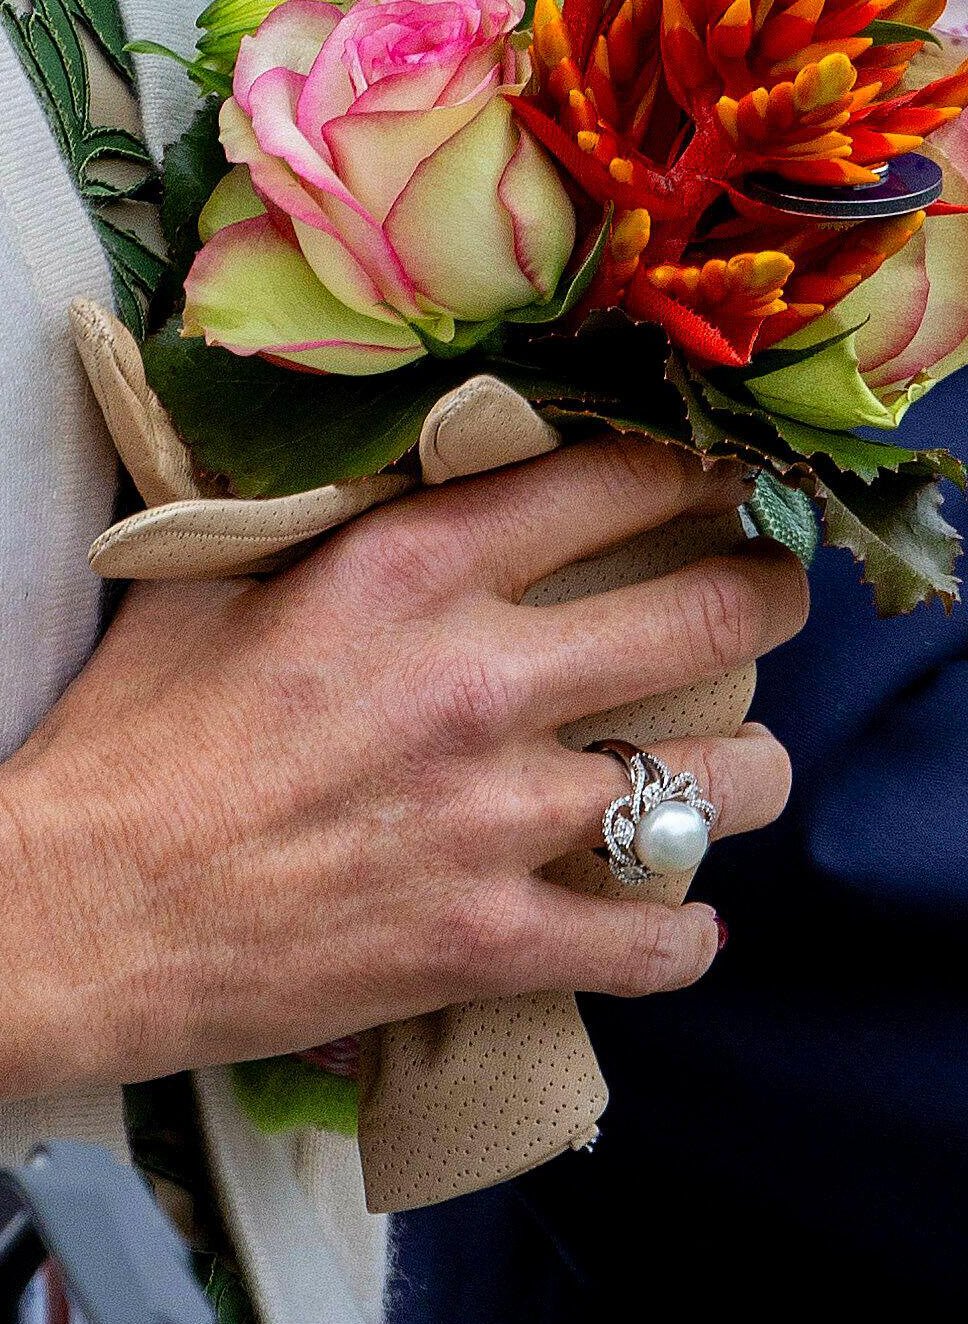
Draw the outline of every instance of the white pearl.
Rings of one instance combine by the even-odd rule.
[[[637,858],[647,868],[658,875],[674,875],[688,872],[697,867],[705,855],[709,842],[708,828],[704,819],[697,809],[680,801],[663,801],[640,819],[635,831],[633,849]]]

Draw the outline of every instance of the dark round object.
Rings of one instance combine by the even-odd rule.
[[[818,220],[870,220],[908,214],[921,210],[939,197],[942,190],[942,171],[934,161],[917,153],[908,153],[890,161],[881,183],[837,188],[820,188],[787,180],[771,173],[748,176],[740,190],[752,200],[766,204],[779,211]]]

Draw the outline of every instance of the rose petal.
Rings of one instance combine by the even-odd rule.
[[[295,122],[295,112],[302,81],[301,77],[287,70],[277,69],[262,75],[251,87],[252,128],[259,146],[265,154],[286,162],[300,181],[313,186],[318,207],[328,224],[319,227],[335,232],[358,261],[380,293],[382,301],[405,316],[420,317],[424,311],[416,301],[414,285],[378,222],[352,194],[329,165],[301,134]],[[311,227],[315,222],[311,214],[298,217]]]
[[[384,228],[416,286],[459,319],[480,320],[535,301],[535,289],[517,262],[512,221],[497,197],[500,182],[517,144],[517,131],[511,121],[511,109],[502,97],[488,103],[474,120],[420,164],[389,212]]]
[[[319,0],[286,0],[264,20],[257,32],[242,39],[233,80],[233,94],[244,110],[249,111],[248,93],[255,80],[270,69],[281,67],[303,74],[308,73],[322,44],[344,16],[336,5]]]
[[[575,244],[575,221],[574,212],[554,165],[526,130],[518,129],[519,142],[500,180],[498,194],[511,219],[516,257],[519,266],[541,297],[549,297],[553,292]]]
[[[208,344],[221,345],[242,356],[262,353],[320,371],[359,375],[388,371],[418,359],[425,351],[415,334],[403,323],[390,324],[362,316],[338,302],[318,280],[300,251],[281,237],[267,215],[239,222],[219,231],[198,254],[186,281],[185,335],[204,335]]]
[[[198,226],[199,236],[204,244],[219,230],[243,220],[257,216],[265,212],[265,207],[253,188],[248,167],[244,165],[237,165],[219,182],[199,215]]]
[[[386,309],[383,294],[354,256],[349,251],[335,227],[323,211],[317,199],[308,193],[287,164],[261,151],[249,119],[232,98],[223,105],[220,118],[221,140],[229,161],[247,163],[255,191],[269,205],[290,218],[306,256],[319,278],[339,300],[358,312],[384,320],[395,320],[394,315]]]
[[[331,120],[325,127],[324,134],[335,171],[377,222],[381,223],[420,163],[473,119],[486,103],[490,94],[486,93],[473,101],[457,106],[410,112],[390,111],[367,114],[354,113]]]
[[[962,367],[968,360],[968,303],[961,294],[965,271],[968,267],[968,215],[931,218],[921,232],[924,238],[924,269],[928,286],[927,304],[917,332],[901,353],[881,365],[871,376],[871,384],[879,390],[906,385],[909,380],[926,373],[939,380]],[[939,144],[930,139],[921,150],[938,161],[944,172],[946,201],[968,204],[968,180],[953,165],[948,153],[959,158],[968,139],[966,127],[958,119]],[[895,309],[900,300],[890,284],[895,265],[904,264],[911,242],[902,252],[885,264],[872,280],[881,281],[885,290],[884,305]]]

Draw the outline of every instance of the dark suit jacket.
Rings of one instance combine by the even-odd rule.
[[[730,923],[732,939],[710,975],[692,990],[631,1003],[585,996],[581,1004],[612,1095],[595,1153],[571,1154],[500,1188],[395,1219],[399,1258],[391,1324],[549,1324],[642,1318],[721,1303],[787,1320],[803,1308],[887,1308],[916,1299],[923,1320],[964,1312],[968,1261],[968,608],[946,618],[938,605],[903,619],[879,621],[848,553],[827,549],[812,568],[813,612],[802,636],[763,661],[753,715],[771,726],[792,752],[796,788],[786,816],[768,831],[717,845],[697,880],[696,895],[713,902]],[[903,431],[920,444],[945,444],[968,459],[968,371],[944,383],[909,414]],[[968,532],[968,507],[949,486],[945,514]]]

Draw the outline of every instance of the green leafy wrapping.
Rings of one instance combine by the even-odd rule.
[[[258,1129],[268,1134],[304,1127],[314,1127],[347,1135],[356,1135],[358,1086],[355,1081],[319,1069],[291,1055],[238,1064],[233,1069],[236,1097]]]
[[[157,198],[158,176],[144,142],[126,130],[93,124],[90,111],[90,75],[81,30],[85,30],[125,85],[130,86],[133,77],[123,44],[124,35],[116,7],[105,0],[35,0],[28,12],[15,9],[10,0],[0,0],[0,21],[42,105],[62,155],[89,212],[108,259],[118,311],[125,323],[139,336],[146,332],[146,310],[165,271],[165,262],[138,235],[124,227],[124,211],[133,204]]]

